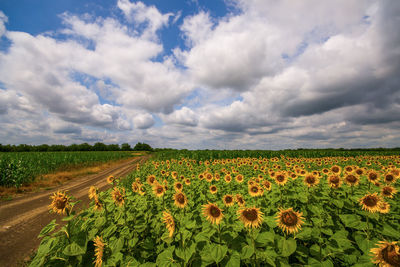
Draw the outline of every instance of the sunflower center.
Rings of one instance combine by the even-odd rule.
[[[250,210],[244,210],[243,213],[242,213],[245,218],[250,221],[256,221],[258,219],[258,215],[257,210],[253,209],[248,209]]]
[[[61,209],[60,210],[65,208],[67,201],[67,199],[63,198],[59,198],[55,201],[55,205],[57,209]]]
[[[251,188],[251,190],[253,193],[257,193],[258,191],[258,187],[255,186]]]
[[[339,178],[340,177],[334,176],[330,178],[330,182],[333,184],[338,184],[339,182]]]
[[[178,194],[176,198],[177,200],[177,202],[181,203],[179,204],[184,204],[185,203],[185,199],[183,195],[184,194]]]
[[[374,196],[366,196],[363,201],[364,204],[369,207],[375,207],[377,205],[378,201],[378,199]]]
[[[306,178],[306,182],[309,184],[314,184],[316,180],[314,176],[307,176]]]
[[[335,166],[335,167],[332,168],[332,171],[336,173],[339,172],[339,168]]]
[[[346,179],[348,182],[353,184],[354,183],[358,180],[357,179],[354,175],[348,175],[347,177],[346,175]]]
[[[181,190],[182,186],[181,184],[177,184],[176,186],[179,190],[180,188]]]
[[[209,209],[209,213],[212,217],[217,218],[220,216],[221,212],[219,208],[214,206],[211,206]]]
[[[226,196],[225,199],[226,204],[227,203],[231,203],[233,200],[231,196]]]
[[[283,182],[285,178],[284,177],[283,175],[278,175],[276,178],[279,182]]]
[[[216,187],[211,187],[211,191],[216,191]]]
[[[153,183],[155,179],[154,177],[150,177],[149,181],[151,182],[149,183]]]
[[[387,174],[389,175],[386,175],[385,180],[389,182],[393,181],[394,179],[394,178],[391,174]]]
[[[297,225],[298,219],[297,215],[294,212],[290,211],[286,211],[288,212],[284,212],[281,217],[283,224],[285,224],[287,226],[293,226]]]
[[[369,179],[373,181],[377,179],[377,174],[375,173],[370,173],[368,177],[369,177]]]
[[[159,194],[163,192],[163,188],[162,187],[158,187],[157,190],[158,195]]]
[[[397,252],[396,254],[396,249],[394,245],[390,245],[382,250],[382,257],[386,263],[388,263],[393,266],[399,266],[400,264],[400,256]]]
[[[356,172],[358,175],[362,175],[363,173],[364,172],[360,169],[357,169]]]
[[[392,192],[392,189],[389,187],[384,187],[383,190],[383,194],[386,196],[390,196]]]

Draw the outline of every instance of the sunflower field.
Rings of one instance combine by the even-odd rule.
[[[89,208],[76,214],[73,210],[74,198],[63,191],[52,196],[51,211],[59,213],[68,224],[57,231],[55,219],[40,232],[42,242],[30,266],[246,266],[377,266],[400,266],[400,206],[398,190],[398,181],[400,177],[400,156],[370,156],[364,155],[352,157],[293,158],[289,157],[255,157],[200,160],[189,158],[168,159],[148,161],[127,178],[109,177],[108,182],[113,185],[112,189],[101,193],[93,186],[88,193],[92,201]]]

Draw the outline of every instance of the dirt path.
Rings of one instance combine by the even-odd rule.
[[[45,192],[35,193],[6,202],[0,203],[0,266],[20,266],[37,248],[40,242],[37,237],[43,227],[56,217],[57,223],[61,223],[62,216],[48,213],[48,206],[50,203],[50,196],[58,190],[68,190],[68,194],[73,196],[78,200],[82,200],[73,209],[77,211],[88,206],[89,201],[88,196],[88,188],[93,185],[99,188],[100,192],[111,187],[106,183],[106,178],[111,175],[118,177],[122,177],[135,170],[137,163],[141,164],[149,158],[148,155],[133,159],[118,166],[103,171],[97,174],[79,178]]]

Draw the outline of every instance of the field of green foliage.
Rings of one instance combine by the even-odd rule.
[[[100,163],[125,158],[131,156],[131,152],[95,151],[85,152],[0,152],[0,186],[13,187],[18,187],[24,184],[32,182],[37,176],[55,171],[66,167],[83,166],[90,166],[96,163]]]
[[[182,157],[179,153],[162,154],[146,163],[127,178],[109,177],[108,181],[114,186],[103,193],[92,187],[88,193],[92,201],[87,209],[79,213],[73,211],[74,198],[60,191],[52,197],[51,209],[68,221],[68,225],[55,232],[55,220],[44,228],[39,237],[43,238],[31,266],[191,266],[353,266],[362,267],[379,265],[386,266],[400,266],[399,242],[400,234],[400,205],[399,196],[400,156],[367,155],[332,157],[291,157],[287,156],[271,157],[238,157],[233,153],[221,152],[224,157],[204,159],[209,152],[205,151],[190,157]]]

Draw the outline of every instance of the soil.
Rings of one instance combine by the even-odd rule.
[[[80,201],[73,209],[78,212],[88,207],[89,203],[88,192],[89,187],[93,185],[103,191],[111,187],[106,181],[106,178],[111,175],[122,178],[136,169],[137,164],[141,164],[151,156],[147,155],[146,156],[138,157],[108,169],[95,174],[74,179],[60,186],[44,192],[33,193],[5,202],[0,202],[0,266],[24,266],[36,250],[41,241],[38,236],[43,227],[47,225],[51,220],[56,219],[58,224],[66,224],[60,220],[64,217],[53,213],[49,213],[50,196],[59,190],[66,191]]]

